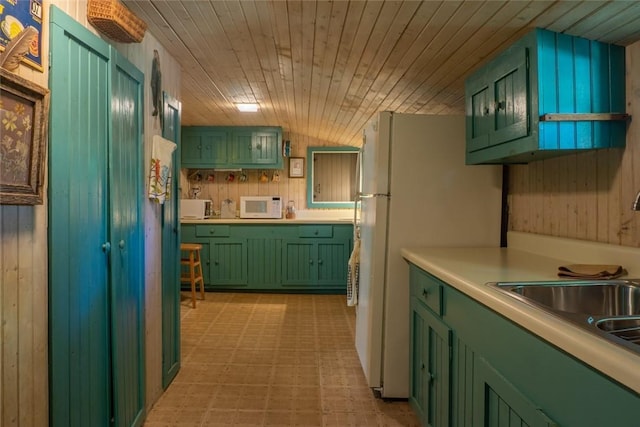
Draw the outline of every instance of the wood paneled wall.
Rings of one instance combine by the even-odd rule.
[[[45,182],[44,195],[44,204],[33,206],[20,206],[0,205],[0,212],[0,426],[48,426],[48,322],[47,243],[47,203]],[[48,87],[48,57],[43,55],[44,73],[22,65],[13,72],[43,87]],[[44,27],[42,35],[42,52],[47,52],[49,44],[49,29]],[[48,21],[48,9],[43,18]]]
[[[247,182],[241,182],[237,179],[238,173],[234,172],[236,178],[232,183],[225,180],[230,172],[216,172],[204,170],[198,171],[203,178],[199,183],[187,178],[187,174],[192,175],[197,171],[183,169],[181,175],[181,198],[190,198],[189,191],[193,186],[199,186],[201,190],[198,198],[214,200],[214,209],[219,210],[221,201],[227,199],[236,200],[236,206],[239,210],[239,196],[270,195],[280,195],[286,206],[288,200],[293,200],[297,209],[307,209],[307,174],[306,170],[308,166],[307,151],[308,146],[332,146],[333,144],[307,136],[289,133],[285,128],[283,138],[291,141],[291,157],[305,157],[305,178],[288,178],[288,158],[284,162],[284,169],[278,172],[277,180],[273,180],[274,170],[261,170],[245,171],[247,178]],[[263,183],[258,180],[263,171],[268,175],[268,182]]]
[[[631,205],[640,189],[640,42],[626,47],[626,75],[627,113],[632,116],[628,129],[625,148],[575,154],[523,165],[510,166],[509,217],[509,229],[519,231],[572,238],[636,247],[640,246],[640,212],[631,211]]]
[[[45,204],[37,206],[0,206],[0,423],[3,427],[16,426],[48,426],[48,301],[47,260],[47,203],[45,197]],[[160,207],[145,199],[144,217],[146,260],[145,270],[146,356],[146,404],[149,408],[162,393],[161,302]],[[161,133],[160,122],[151,116],[152,104],[149,83],[154,48],[160,52],[163,89],[176,98],[180,99],[180,66],[151,35],[147,34],[141,44],[114,44],[120,52],[145,73],[144,137],[145,143],[145,168],[150,162],[152,136]],[[23,65],[17,70],[18,74],[42,86],[48,86],[48,67],[49,35],[48,21],[50,4],[54,4],[88,28],[95,32],[86,19],[86,1],[68,0],[54,0],[46,3],[42,40],[44,73]]]

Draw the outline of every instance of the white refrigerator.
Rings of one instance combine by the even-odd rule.
[[[355,344],[368,384],[385,398],[406,398],[409,394],[409,282],[408,265],[399,253],[403,247],[427,246],[434,247],[476,247],[499,246],[500,240],[502,175],[500,166],[465,166],[465,116],[419,115],[380,112],[366,125],[361,153],[361,173],[360,214],[356,217],[361,237],[358,294],[356,313]]]

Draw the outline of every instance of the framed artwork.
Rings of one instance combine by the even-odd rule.
[[[44,71],[42,64],[42,52],[41,48],[42,42],[43,0],[30,0],[26,1],[4,0],[0,0],[0,51],[4,50],[6,45],[20,33],[24,29],[28,27],[33,27],[36,33],[29,45],[28,51],[22,60],[23,63],[39,71]]]
[[[8,71],[0,68],[0,204],[19,205],[34,205],[43,203],[44,166],[46,149],[46,137],[49,102],[49,90]]]
[[[300,157],[289,157],[289,172],[288,176],[291,178],[304,178],[304,158]]]

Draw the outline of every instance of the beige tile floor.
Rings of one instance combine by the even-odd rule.
[[[196,309],[191,309],[189,299],[182,300],[182,367],[175,379],[147,416],[145,427],[177,426],[419,426],[418,422],[406,401],[388,402],[375,398],[366,384],[353,343],[355,317],[354,310],[346,306],[344,295],[259,294],[255,293],[206,293],[206,301],[198,301]]]

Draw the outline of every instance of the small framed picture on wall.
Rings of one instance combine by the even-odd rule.
[[[289,178],[304,178],[304,158],[300,157],[289,157]]]

